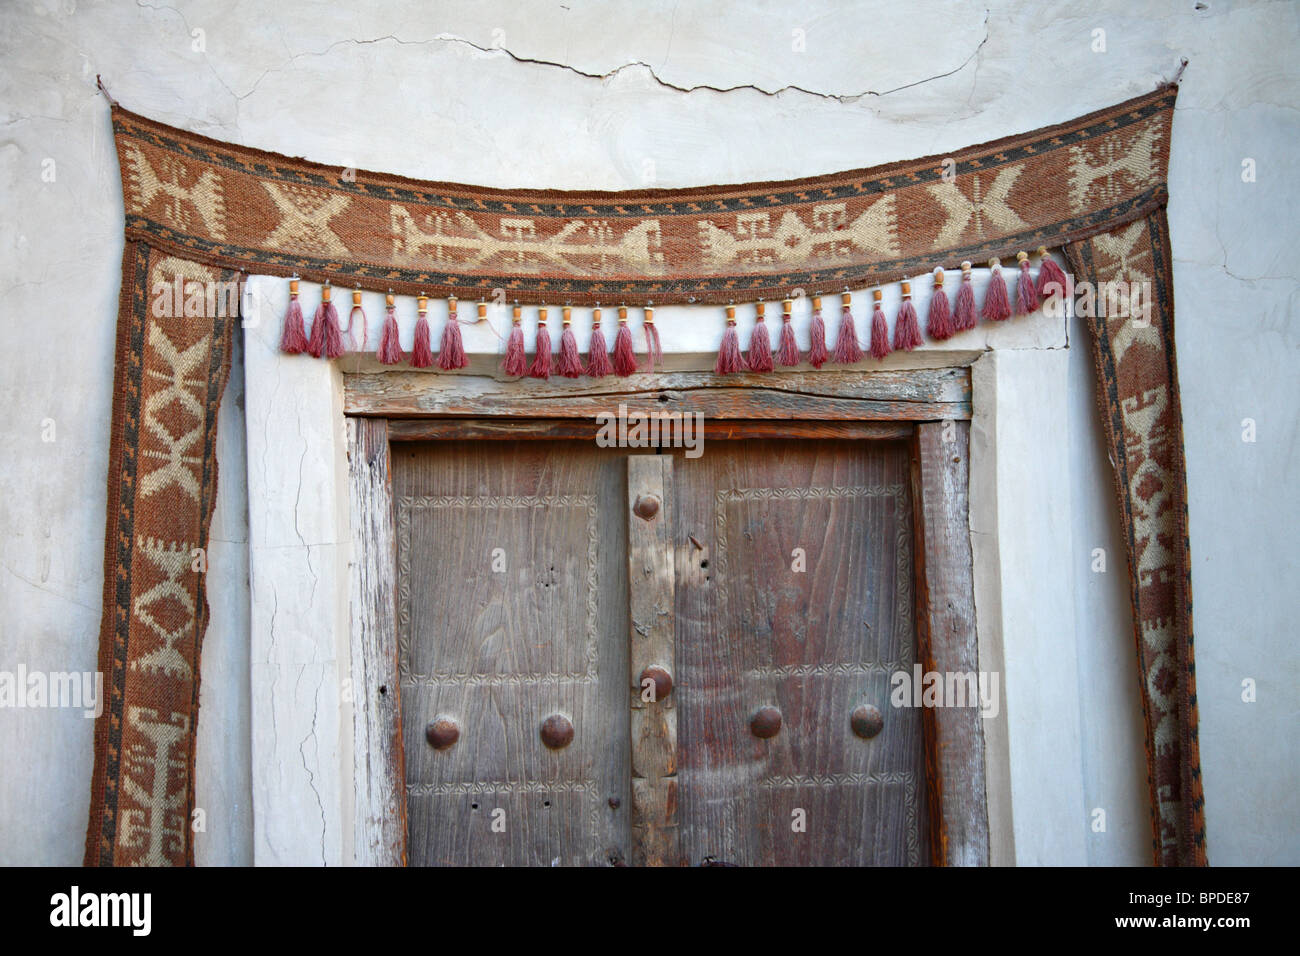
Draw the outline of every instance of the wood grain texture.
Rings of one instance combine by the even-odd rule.
[[[408,852],[412,865],[606,865],[626,857],[628,844],[628,768],[626,523],[621,519],[625,490],[623,454],[579,442],[441,442],[399,445],[394,460],[398,529],[399,629],[409,825]],[[539,728],[551,714],[562,714],[574,724],[574,741],[563,749],[550,750],[541,743]],[[452,717],[460,727],[459,741],[443,751],[425,742],[425,726],[437,716]]]
[[[580,439],[593,440],[605,425],[593,419],[551,419],[423,418],[389,420],[389,440],[394,442],[452,440],[565,440]],[[705,419],[702,426],[704,441],[776,438],[829,438],[873,440],[911,437],[914,425],[906,422],[801,421],[777,420],[736,420],[722,421]],[[664,447],[671,447],[671,434],[665,430]]]
[[[913,482],[916,501],[918,616],[919,641],[927,672],[978,674],[979,668],[968,517],[969,425],[964,422],[937,422],[918,425],[913,456]],[[989,838],[985,784],[985,755],[979,706],[929,708],[924,712],[932,742],[930,749],[931,806],[934,822],[933,859],[936,864],[974,866],[989,864]]]
[[[682,856],[693,866],[711,860],[746,865],[900,865],[928,863],[928,814],[925,807],[924,744],[919,711],[889,706],[889,675],[915,661],[911,501],[907,445],[899,442],[765,441],[713,445],[698,461],[676,457],[675,467],[679,756]],[[872,704],[884,714],[883,732],[868,741],[853,735],[849,715],[860,704]],[[777,736],[761,740],[750,733],[750,716],[763,705],[779,707],[784,721]],[[801,549],[807,570],[796,570],[796,549]]]
[[[674,587],[672,457],[664,455],[634,455],[627,459],[628,586],[632,827],[632,861],[634,865],[674,865],[678,862],[677,731],[676,694],[672,691],[659,699],[653,683],[644,686],[640,675],[649,667],[660,667],[670,675],[676,674]]]
[[[641,412],[701,412],[707,419],[782,419],[906,421],[970,418],[971,400],[969,368],[957,368],[801,373],[716,375],[704,372],[671,372],[627,378],[528,380],[526,387],[515,381],[475,375],[432,375],[416,371],[348,374],[345,378],[345,409],[348,414],[402,418],[445,417],[593,418],[598,412],[616,412],[619,404]]]
[[[350,580],[351,666],[353,697],[354,863],[365,866],[405,866],[406,809],[396,622],[396,559],[389,444],[384,419],[347,419],[352,557]]]

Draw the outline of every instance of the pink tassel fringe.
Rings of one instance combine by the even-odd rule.
[[[881,303],[881,294],[878,289],[874,294],[874,307],[873,311],[870,353],[875,359],[880,360],[887,356],[891,351],[887,321]]]
[[[395,305],[390,302],[387,306],[377,357],[382,364],[392,365],[401,363],[405,358],[400,344],[399,329],[395,314]]]
[[[808,359],[809,363],[816,369],[820,369],[828,359],[829,355],[826,344],[826,332],[819,299],[814,299],[814,308],[810,325],[811,344]]]
[[[457,370],[468,366],[468,360],[464,350],[455,304],[455,300],[451,300],[448,319],[442,333],[437,360],[438,368],[448,371]]]
[[[863,354],[856,335],[856,328],[846,293],[834,354],[834,361],[839,364],[851,364],[861,361]]]
[[[1000,321],[1007,319],[1012,315],[1006,283],[999,265],[995,259],[990,261],[991,276],[981,316],[987,320]]]
[[[280,347],[281,351],[290,354],[299,354],[306,350],[308,346],[303,313],[296,293],[291,295],[289,306],[285,317]]]

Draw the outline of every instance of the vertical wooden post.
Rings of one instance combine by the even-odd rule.
[[[679,854],[677,795],[677,726],[674,693],[670,686],[675,680],[674,556],[671,531],[673,520],[671,489],[672,457],[667,455],[633,455],[628,458],[628,494],[627,499],[629,591],[629,631],[632,864],[650,866],[677,865]]]
[[[402,742],[396,610],[396,551],[387,420],[351,417],[347,420],[352,543],[351,596],[351,685],[353,693],[354,833],[354,864],[369,866],[405,866],[406,823],[405,778]]]
[[[969,422],[946,421],[920,424],[917,428],[913,462],[917,562],[918,642],[925,671],[979,673],[968,513],[968,474]],[[989,835],[986,804],[984,739],[978,700],[970,706],[927,708],[924,712],[928,739],[932,859],[938,865],[982,866],[989,862]]]

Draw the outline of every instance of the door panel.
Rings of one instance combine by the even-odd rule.
[[[889,676],[916,661],[910,451],[902,442],[812,440],[711,441],[699,459],[596,448],[590,441],[443,441],[393,446],[398,565],[398,634],[408,809],[408,860],[413,865],[608,865],[612,863],[780,865],[924,864],[929,858],[924,754],[919,711],[889,706]],[[572,723],[573,740],[560,750],[545,746],[539,728],[556,713]],[[640,678],[650,666],[668,671],[671,691],[647,703]],[[455,722],[460,737],[441,750],[426,739],[426,726],[441,717]],[[856,735],[850,718],[864,704],[876,708],[883,724],[875,735]],[[770,737],[755,736],[750,721],[761,706],[779,709],[781,725]]]
[[[397,446],[393,460],[398,560],[398,630],[408,807],[408,859],[412,865],[605,865],[626,846],[627,759],[626,526],[620,520],[624,491],[624,461],[580,442],[440,442]],[[554,713],[572,723],[573,741],[559,750],[544,745],[539,728]],[[443,750],[426,741],[426,726],[440,716],[454,720],[460,737]]]
[[[701,459],[676,461],[678,728],[682,856],[693,865],[709,859],[743,865],[916,865],[926,862],[925,776],[920,713],[889,706],[889,674],[913,669],[915,644],[909,454],[903,443],[859,442],[736,441],[711,443]],[[855,735],[850,717],[863,704],[877,708],[884,728],[869,740]],[[780,711],[780,729],[767,739],[754,736],[750,719],[763,706]]]

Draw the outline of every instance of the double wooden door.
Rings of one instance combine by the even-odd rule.
[[[392,459],[397,545],[397,627],[407,811],[407,857],[410,865],[918,865],[930,861],[926,766],[920,711],[890,706],[890,677],[917,663],[910,446],[899,441],[747,440],[709,442],[702,457],[603,448],[581,441],[443,441],[394,445]]]

